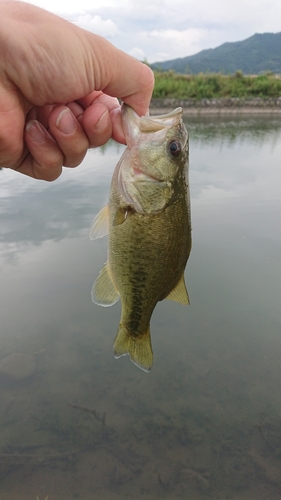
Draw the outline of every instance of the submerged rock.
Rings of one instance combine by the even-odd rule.
[[[13,353],[5,357],[0,360],[0,375],[3,375],[17,381],[23,380],[27,378],[33,374],[36,368],[35,356],[29,354],[17,353]]]

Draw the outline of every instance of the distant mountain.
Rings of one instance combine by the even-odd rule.
[[[232,74],[238,70],[242,70],[244,74],[258,74],[266,71],[281,74],[281,32],[277,33],[270,33],[256,34],[243,41],[229,43],[225,43],[214,49],[203,50],[195,55],[152,64],[152,69],[171,70],[180,73],[188,73],[193,74],[211,72],[220,72],[224,74]]]

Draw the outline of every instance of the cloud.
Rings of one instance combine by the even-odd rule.
[[[205,40],[211,41],[209,40],[216,35],[211,30],[189,29],[183,30],[167,29],[156,29],[149,31],[142,31],[135,34],[133,41],[137,44],[127,49],[130,42],[130,35],[122,34],[122,45],[119,47],[127,51],[132,55],[142,60],[147,59],[149,63],[164,61],[178,57],[184,57],[200,51]],[[118,42],[121,41],[121,37],[118,37]]]
[[[118,28],[114,22],[110,19],[103,20],[100,15],[93,15],[89,13],[82,13],[84,14],[79,14],[77,18],[75,19],[74,23],[83,28],[100,35],[106,38],[111,38],[117,36],[120,32]]]
[[[138,47],[135,47],[129,51],[129,55],[133,56],[134,57],[139,60],[143,61],[147,58],[146,57],[144,50]]]
[[[243,40],[256,33],[280,31],[281,5],[280,0],[238,0],[229,3],[224,0],[213,0],[209,3],[204,0],[156,0],[143,0],[139,2],[132,0],[123,0],[119,3],[114,0],[78,0],[67,0],[30,0],[31,2],[56,12],[80,26],[107,38],[112,39],[114,45],[139,59],[147,59],[150,63],[192,55],[204,49],[217,47],[223,43]]]
[[[206,36],[206,30],[191,29],[181,30],[181,31],[172,29],[160,30],[154,30],[146,34],[149,38],[154,40],[154,44],[161,47],[161,51],[155,53],[154,57],[164,52],[164,57],[172,58],[175,52],[178,54],[177,57],[183,57],[194,53],[200,51],[200,43]]]

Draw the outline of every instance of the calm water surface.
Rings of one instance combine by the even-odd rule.
[[[48,496],[49,500],[189,499],[281,500],[281,316],[280,312],[281,280],[281,242],[280,225],[281,203],[281,120],[260,118],[217,121],[193,119],[186,124],[190,134],[190,178],[192,199],[193,249],[186,271],[186,281],[191,301],[190,308],[168,301],[158,304],[151,322],[154,362],[151,374],[138,370],[126,357],[114,361],[112,347],[120,316],[120,304],[105,309],[91,304],[90,293],[92,283],[106,259],[107,238],[90,243],[88,235],[93,217],[106,202],[113,169],[124,147],[114,144],[89,153],[80,168],[65,171],[61,178],[50,184],[29,179],[9,171],[0,171],[0,261],[1,273],[0,298],[0,500],[43,500]]]

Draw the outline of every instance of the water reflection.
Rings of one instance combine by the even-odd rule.
[[[61,179],[52,184],[40,183],[8,171],[1,171],[1,195],[0,380],[0,500],[28,500],[33,498],[92,499],[144,498],[149,499],[260,499],[280,499],[281,438],[280,427],[281,394],[280,389],[281,368],[280,261],[280,186],[281,131],[278,120],[189,120],[193,235],[194,246],[186,277],[191,303],[188,309],[167,300],[159,304],[152,321],[155,361],[153,372],[147,375],[139,371],[125,358],[116,363],[112,354],[112,343],[120,314],[119,305],[106,310],[91,304],[90,293],[93,280],[106,259],[106,241],[88,242],[88,231],[94,216],[106,201],[111,174],[123,147],[110,144],[102,151],[91,151],[81,168],[66,171]]]
[[[238,143],[254,143],[258,146],[268,142],[272,143],[274,147],[280,137],[281,125],[280,117],[270,118],[260,115],[244,118],[236,116],[226,118],[214,117],[205,115],[198,117],[186,118],[186,123],[194,142],[198,142],[206,144],[214,144],[214,142],[221,145],[234,145]]]

